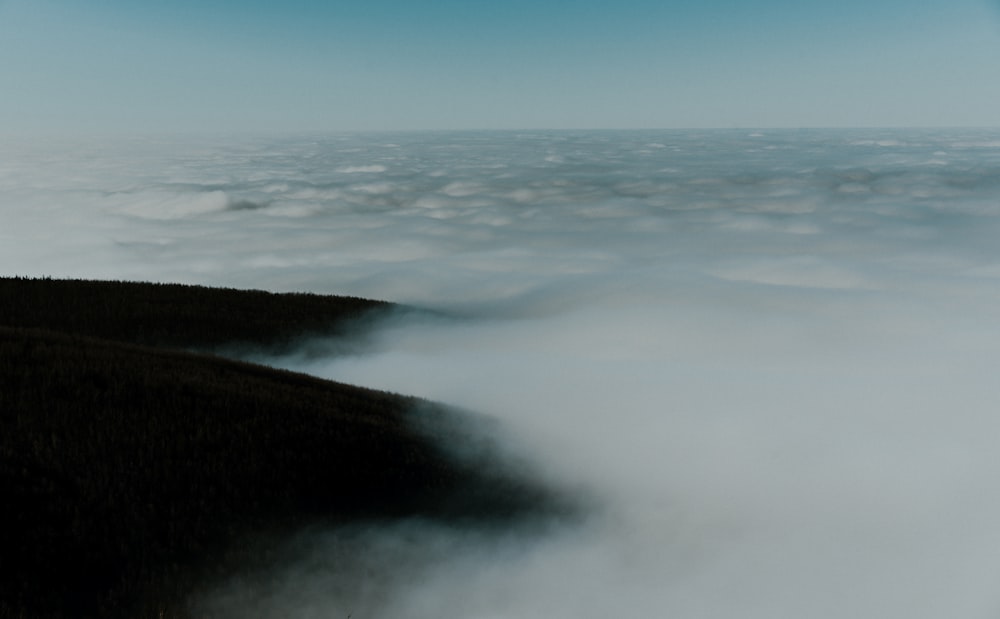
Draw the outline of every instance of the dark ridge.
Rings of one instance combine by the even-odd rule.
[[[332,307],[337,301],[221,290],[213,303],[212,289],[111,283],[5,280],[6,290],[30,291],[35,303],[75,297],[74,318],[60,321],[55,308],[29,312],[30,301],[3,299],[5,307],[17,306],[29,325],[17,325],[9,308],[2,315],[9,326],[0,326],[0,485],[4,498],[0,512],[0,617],[185,617],[184,600],[203,582],[266,557],[267,540],[317,522],[343,523],[411,517],[439,519],[458,525],[505,526],[518,519],[559,510],[554,495],[520,472],[512,473],[473,417],[426,401],[211,356],[113,341],[132,338],[190,346],[181,328],[150,329],[167,317],[146,319],[141,309],[129,312],[129,302],[152,308],[152,299],[173,298],[192,323],[198,306],[217,314],[228,299],[258,299]],[[89,336],[112,326],[112,316],[130,316],[132,325],[104,340]],[[113,295],[115,310],[86,308],[107,295]],[[187,290],[200,300],[188,306],[179,300]],[[466,445],[462,456],[445,447],[445,442]],[[162,298],[137,293],[146,290],[168,291]],[[52,330],[68,321],[78,332]],[[280,337],[295,334],[288,320]],[[265,313],[285,315],[278,303]],[[42,290],[51,282],[58,291]]]
[[[352,297],[296,293],[285,293],[160,283],[0,277],[0,325],[36,328],[153,346],[208,350],[236,344],[254,345],[278,351],[293,345],[302,338],[315,335],[342,336],[353,334],[359,323],[399,307],[391,303]]]

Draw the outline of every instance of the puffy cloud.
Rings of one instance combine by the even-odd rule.
[[[293,356],[266,361],[334,378],[441,400],[492,415],[503,422],[511,448],[557,483],[593,499],[594,510],[584,522],[503,534],[449,530],[416,521],[383,528],[315,532],[289,544],[295,560],[249,587],[229,582],[202,602],[220,616],[544,617],[649,616],[696,617],[986,617],[1000,608],[993,575],[1000,569],[1000,515],[994,383],[1000,345],[995,171],[1000,162],[995,132],[719,132],[425,134],[339,136],[335,138],[5,145],[0,153],[0,263],[11,274],[130,278],[370,296],[445,310],[450,317],[406,315],[389,321],[352,357]]]

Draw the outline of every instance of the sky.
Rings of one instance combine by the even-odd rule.
[[[250,1],[0,0],[0,133],[270,132],[428,129],[953,126],[998,126],[1000,121],[1000,7],[996,0],[843,0],[836,2],[773,0],[575,0],[488,0]]]

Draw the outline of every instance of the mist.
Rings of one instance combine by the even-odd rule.
[[[534,522],[504,530],[458,529],[423,521],[301,532],[273,568],[212,586],[193,602],[205,617],[610,617],[995,617],[1000,610],[1000,507],[996,369],[1000,364],[1000,248],[1000,132],[965,130],[812,131],[474,132],[8,143],[0,148],[0,265],[10,275],[134,279],[366,296],[434,310],[387,317],[355,347],[311,342],[302,353],[253,359],[333,379],[446,402],[496,419],[512,460],[582,501],[580,518]]]

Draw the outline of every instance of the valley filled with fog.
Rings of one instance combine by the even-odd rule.
[[[385,133],[259,137],[9,140],[0,145],[0,267],[6,275],[142,280],[369,297],[433,310],[387,318],[353,348],[313,341],[302,354],[252,359],[341,381],[442,401],[493,417],[514,459],[578,498],[587,511],[580,519],[539,524],[530,531],[456,531],[418,521],[342,531],[309,531],[289,544],[288,564],[251,582],[224,583],[199,601],[206,615],[224,617],[542,618],[626,616],[692,618],[857,617],[886,618],[995,617],[1000,611],[1000,427],[996,370],[1000,363],[1000,131],[955,130],[651,131]],[[347,552],[357,563],[331,561]]]

